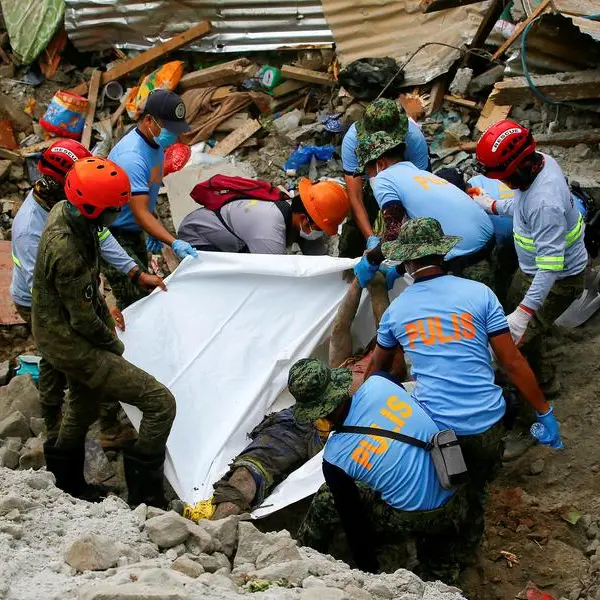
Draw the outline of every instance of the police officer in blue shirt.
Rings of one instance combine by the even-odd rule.
[[[389,259],[404,262],[407,272],[415,281],[390,306],[382,318],[378,331],[377,345],[366,375],[381,371],[389,372],[393,361],[395,370],[403,370],[397,352],[408,357],[412,367],[411,373],[416,382],[414,397],[425,409],[439,427],[453,429],[458,436],[471,479],[467,492],[470,512],[470,534],[473,544],[477,543],[483,531],[483,517],[487,483],[495,477],[501,465],[503,446],[505,402],[501,388],[496,385],[489,347],[493,349],[498,365],[524,398],[536,411],[538,421],[544,426],[545,435],[540,441],[553,448],[562,448],[559,428],[552,409],[546,401],[531,369],[512,339],[505,314],[496,296],[486,285],[468,279],[447,275],[442,268],[443,257],[461,241],[458,237],[445,235],[438,221],[429,217],[410,220],[402,226],[397,241],[383,244],[383,252]]]
[[[341,431],[329,437],[324,450],[323,471],[326,483],[315,496],[298,534],[301,543],[325,552],[340,519],[357,567],[364,571],[377,572],[379,568],[375,538],[380,542],[384,539],[393,545],[404,544],[410,537],[415,539],[422,576],[454,584],[465,559],[460,531],[468,515],[464,489],[443,489],[427,449],[401,441],[376,435]],[[302,359],[292,366],[287,387],[295,398],[294,414],[296,421],[309,423],[324,418],[334,427],[364,427],[390,430],[427,443],[440,430],[432,419],[398,382],[386,373],[375,373],[352,394],[352,372],[345,368],[331,369],[318,359]]]

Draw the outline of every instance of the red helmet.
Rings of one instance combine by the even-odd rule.
[[[484,174],[493,179],[504,180],[511,176],[516,170],[524,158],[530,155],[535,151],[536,145],[530,131],[513,120],[502,120],[489,127],[483,134],[477,144],[476,151],[476,157],[483,169]]]
[[[125,171],[118,165],[107,159],[93,157],[77,161],[67,175],[65,186],[65,193],[68,200],[87,218],[92,220],[97,219],[104,210],[112,208],[120,208],[130,200],[131,188],[129,179]]]
[[[62,139],[55,142],[43,152],[38,162],[38,169],[42,175],[46,175],[64,185],[66,176],[77,160],[92,156],[90,152],[80,143],[74,140],[68,139]]]

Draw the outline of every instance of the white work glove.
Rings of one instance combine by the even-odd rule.
[[[534,311],[520,304],[514,312],[507,316],[507,319],[511,335],[516,345],[520,345],[527,329],[529,323],[535,314]]]
[[[482,189],[478,187],[471,187],[467,188],[466,192],[486,213],[491,214],[496,214],[495,209],[495,205],[496,201],[488,194]]]

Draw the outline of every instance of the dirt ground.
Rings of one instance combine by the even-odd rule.
[[[474,565],[466,571],[461,582],[466,596],[472,600],[501,600],[530,597],[521,593],[530,581],[546,592],[556,597],[597,599],[600,595],[588,595],[591,588],[595,593],[598,582],[594,574],[598,566],[591,550],[591,562],[584,553],[594,540],[597,528],[593,523],[600,514],[600,446],[595,439],[599,432],[600,414],[597,404],[600,382],[597,377],[600,354],[600,315],[596,314],[587,324],[572,333],[551,352],[562,387],[560,395],[554,401],[555,412],[561,424],[565,450],[553,451],[543,447],[532,447],[520,459],[506,464],[492,488],[486,518],[486,537]],[[576,525],[569,524],[564,518],[574,509],[582,517]],[[500,551],[513,552],[519,562],[511,567]]]

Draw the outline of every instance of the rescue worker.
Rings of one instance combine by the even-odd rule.
[[[55,142],[43,152],[38,163],[38,169],[41,174],[14,218],[12,229],[12,256],[14,264],[10,292],[17,311],[29,327],[31,327],[32,283],[39,242],[50,210],[58,202],[64,199],[64,186],[66,174],[77,160],[93,156],[84,146],[75,140],[62,139]],[[45,421],[48,437],[56,439],[60,425],[60,418],[66,384],[65,376],[53,367],[43,358],[40,362],[39,390],[43,416]],[[161,278],[141,271],[134,260],[130,258],[107,229],[103,228],[98,233],[102,258],[132,280],[136,276],[138,285],[149,291],[157,287],[166,288]],[[123,429],[116,418],[120,405],[114,401],[101,404],[100,419],[103,443],[113,445],[131,436],[132,431]],[[118,309],[111,310],[114,319],[124,328],[123,317]]]
[[[419,125],[407,116],[403,109],[394,99],[378,99],[367,106],[363,119],[350,126],[343,139],[342,146],[342,164],[353,217],[344,224],[340,238],[340,256],[354,258],[362,255],[365,249],[365,239],[367,249],[375,247],[379,242],[379,236],[375,235],[373,227],[380,208],[374,198],[371,188],[365,185],[365,180],[357,162],[356,151],[359,141],[364,135],[377,131],[385,131],[403,139],[406,145],[405,158],[421,170],[430,171],[429,148]]]
[[[315,496],[298,534],[299,542],[327,553],[337,522],[341,521],[356,565],[359,570],[376,573],[380,568],[377,552],[385,543],[396,545],[414,538],[421,570],[420,575],[428,579],[441,579],[450,584],[455,583],[465,558],[461,544],[461,530],[467,517],[467,505],[463,488],[444,489],[437,475],[430,453],[422,447],[370,433],[338,432],[339,425],[397,432],[426,443],[440,430],[427,412],[407,393],[399,382],[386,373],[374,372],[353,395],[351,372],[347,369],[330,369],[317,359],[301,359],[290,370],[288,388],[297,401],[293,408],[296,419],[302,423],[326,418],[334,430],[325,446],[322,468],[326,483]],[[393,564],[394,569],[407,565]]]
[[[145,109],[136,127],[121,139],[111,151],[108,158],[123,168],[129,177],[132,189],[131,201],[123,209],[111,227],[111,232],[140,268],[148,270],[148,252],[160,252],[163,243],[170,245],[180,259],[190,256],[197,256],[196,251],[185,241],[175,239],[154,215],[163,176],[164,150],[175,142],[179,135],[190,130],[185,118],[186,114],[185,105],[177,94],[158,88],[148,96]],[[147,294],[116,269],[107,269],[105,274],[110,282],[118,307],[122,310]]]
[[[383,244],[383,251],[387,259],[404,262],[407,274],[415,280],[390,306],[384,315],[378,330],[377,343],[367,374],[389,370],[394,363],[397,370],[404,354],[412,366],[411,375],[416,381],[414,396],[440,428],[454,430],[459,440],[471,480],[467,490],[470,518],[468,535],[473,545],[477,544],[483,531],[483,518],[487,484],[497,475],[502,462],[505,406],[502,390],[495,382],[489,346],[493,349],[498,366],[536,412],[538,421],[544,425],[547,435],[543,442],[554,448],[562,447],[558,423],[538,384],[532,371],[513,341],[504,312],[497,298],[487,286],[475,281],[445,274],[442,258],[461,242],[459,237],[444,234],[439,222],[430,218],[409,219],[402,227],[397,241]]]
[[[472,202],[468,195],[447,181],[430,173],[420,170],[405,158],[405,145],[402,137],[380,131],[365,136],[360,142],[357,151],[359,169],[368,173],[375,198],[383,213],[387,240],[396,239],[400,225],[405,218],[430,217],[437,219],[448,233],[459,237],[459,241],[446,257],[445,268],[455,274],[477,280],[493,286],[493,270],[490,263],[491,255],[494,244],[493,227],[489,217]],[[354,269],[360,284],[365,285],[375,273],[381,260],[376,260],[380,253],[372,251],[363,256]]]
[[[293,242],[298,242],[304,254],[327,254],[324,235],[336,235],[339,226],[349,212],[349,198],[343,186],[333,181],[322,181],[314,184],[308,179],[302,179],[299,184],[299,193],[290,203],[284,200],[274,202],[254,199],[244,199],[227,202],[220,210],[215,211],[202,207],[195,210],[184,218],[178,229],[178,238],[190,243],[196,250],[231,252],[245,252],[261,254],[284,254],[286,247]]]
[[[134,506],[141,502],[159,507],[164,504],[163,485],[163,467],[166,443],[175,415],[175,401],[169,390],[150,375],[122,358],[124,347],[116,335],[113,321],[99,289],[99,255],[97,231],[110,225],[121,209],[129,201],[131,188],[125,171],[109,160],[92,157],[78,160],[66,176],[65,191],[67,201],[59,202],[50,213],[40,240],[33,281],[32,328],[34,339],[41,355],[51,366],[65,375],[70,391],[57,439],[46,442],[44,449],[47,468],[55,475],[57,486],[74,496],[94,498],[95,494],[86,484],[83,472],[86,435],[90,425],[95,421],[100,400],[106,398],[128,403],[141,409],[142,417],[137,441],[123,452],[126,482],[129,490],[129,503]]]
[[[486,176],[502,182],[516,193],[514,198],[496,200],[484,193],[473,195],[474,200],[490,214],[513,216],[513,234],[520,268],[513,278],[508,295],[509,314],[508,322],[513,339],[523,350],[546,393],[556,395],[559,390],[552,366],[545,361],[545,337],[555,321],[583,292],[588,255],[584,242],[584,219],[572,199],[564,174],[556,161],[551,157],[536,151],[535,140],[528,129],[511,120],[503,120],[491,126],[477,142],[476,156]]]

